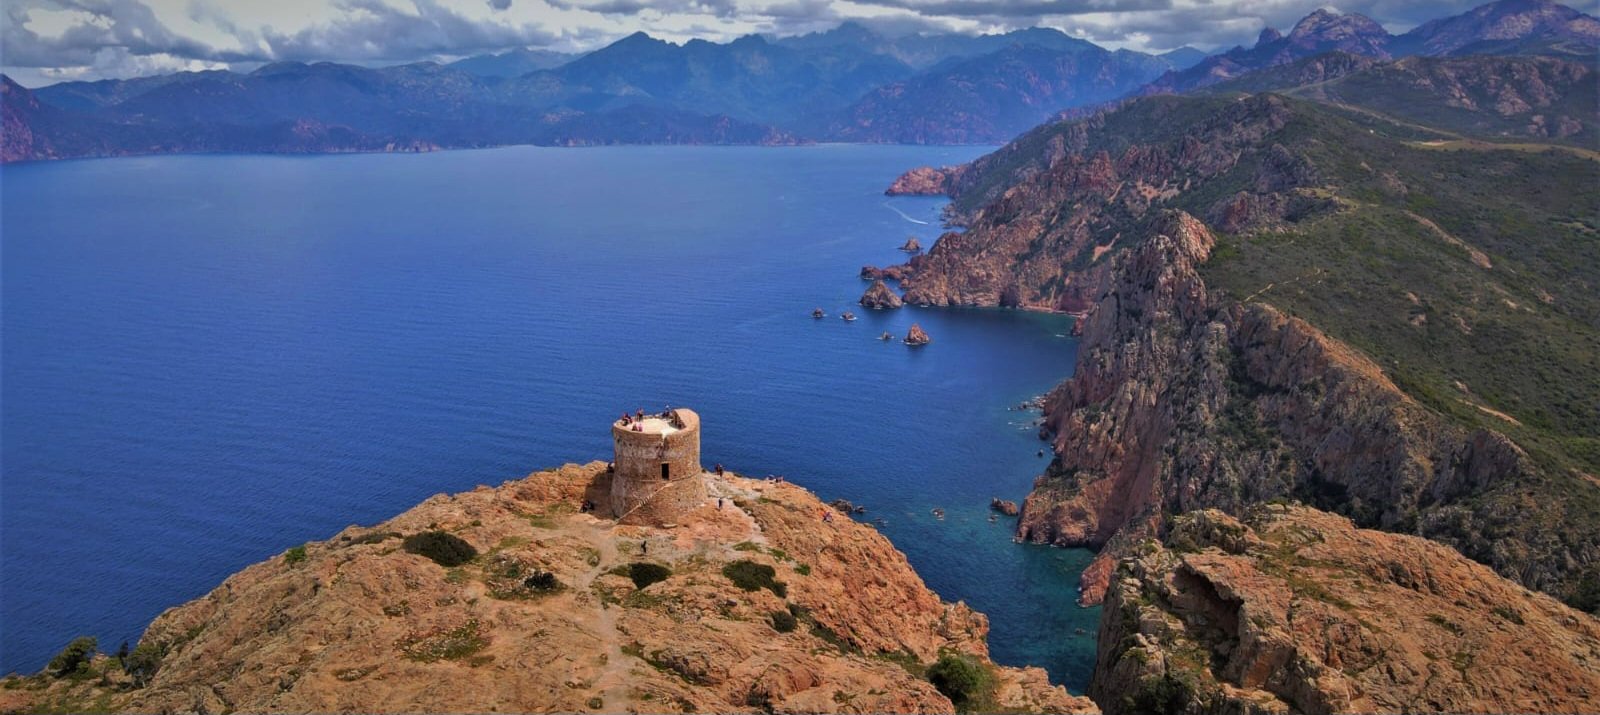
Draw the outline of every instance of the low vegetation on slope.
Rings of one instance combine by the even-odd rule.
[[[1094,695],[1107,713],[1162,712],[1583,712],[1591,709],[1600,686],[1600,622],[1502,579],[1444,547],[1418,538],[1357,529],[1345,519],[1306,508],[1268,505],[1251,509],[1242,521],[1217,511],[1201,511],[1178,519],[1164,543],[1149,542],[1120,568],[1102,619]]]
[[[332,539],[296,547],[297,559],[279,557],[248,567],[201,599],[170,609],[153,622],[132,652],[97,656],[94,638],[76,639],[43,673],[0,679],[0,712],[954,712],[975,702],[1012,712],[1094,712],[1092,703],[1049,684],[1043,670],[996,667],[987,657],[985,618],[963,605],[945,603],[929,590],[882,535],[849,519],[821,522],[822,501],[795,485],[719,476],[715,487],[728,505],[705,504],[670,529],[625,526],[581,510],[581,503],[609,494],[609,471],[597,461],[451,496],[439,495],[375,528],[351,527]],[[941,680],[931,668],[955,656],[979,678]]]
[[[1358,111],[1268,94],[1240,97],[1150,97],[1084,120],[1048,125],[955,173],[955,218],[969,230],[947,236],[910,266],[907,302],[1091,308],[1074,384],[1053,402],[1061,456],[1024,510],[1020,528],[1031,539],[1099,547],[1132,525],[1159,525],[1166,515],[1204,506],[1232,508],[1271,498],[1296,498],[1351,516],[1362,525],[1426,535],[1585,610],[1600,608],[1600,276],[1600,160],[1573,147],[1527,143],[1494,144]],[[1199,241],[1193,289],[1169,251],[1141,252],[1177,209],[1210,227],[1178,243]],[[1356,396],[1334,392],[1290,342],[1259,344],[1262,339],[1324,341],[1327,358],[1342,363]],[[1129,543],[1121,540],[1098,567],[1102,579]],[[1139,510],[1151,478],[1160,496],[1147,513]],[[1161,394],[1152,411],[1124,392]]]
[[[1256,72],[1206,89],[1207,94],[1232,95],[1270,91],[1370,113],[1401,122],[1414,123],[1432,131],[1500,141],[1549,141],[1593,150],[1600,142],[1600,123],[1594,108],[1600,105],[1600,88],[1593,63],[1590,59],[1511,56],[1476,56],[1449,58],[1411,57],[1392,62],[1335,52]]]

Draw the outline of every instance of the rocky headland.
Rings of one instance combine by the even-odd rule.
[[[894,196],[907,195],[940,196],[947,194],[959,178],[962,169],[958,167],[933,168],[924,166],[910,170],[898,177],[885,191],[885,195]]]
[[[1388,251],[1419,251],[1443,269],[1482,277],[1461,286],[1521,307],[1523,291],[1480,244],[1511,252],[1528,250],[1498,237],[1492,226],[1459,222],[1448,230],[1405,205],[1426,194],[1435,216],[1457,216],[1461,188],[1438,178],[1440,156],[1313,104],[1263,94],[1223,99],[1149,97],[1081,120],[1042,127],[970,165],[953,194],[952,215],[966,230],[948,233],[909,264],[903,301],[916,305],[1005,306],[1080,312],[1082,337],[1072,377],[1045,400],[1047,434],[1057,455],[1023,505],[1017,535],[1031,541],[1101,550],[1083,576],[1082,603],[1100,602],[1117,564],[1144,539],[1164,535],[1175,515],[1211,507],[1237,514],[1258,502],[1295,499],[1352,518],[1361,526],[1431,537],[1521,583],[1590,610],[1600,578],[1600,515],[1591,510],[1599,480],[1587,476],[1582,457],[1551,454],[1544,437],[1519,431],[1522,421],[1482,418],[1505,410],[1485,404],[1456,377],[1459,400],[1418,391],[1420,378],[1391,357],[1411,339],[1380,320],[1355,331],[1311,292],[1341,280],[1334,267],[1375,271],[1371,254],[1328,257],[1320,244],[1373,233],[1402,236]],[[1456,374],[1492,375],[1476,356],[1495,349],[1459,320],[1463,344],[1452,352],[1432,351],[1425,366],[1448,363]],[[1594,178],[1593,162],[1504,153],[1500,171],[1559,173]],[[1404,261],[1378,264],[1389,281],[1338,298],[1354,305],[1378,295],[1407,295]],[[1523,399],[1560,399],[1570,380],[1553,371],[1520,384]],[[1284,266],[1266,279],[1240,251],[1258,244]],[[1502,196],[1476,211],[1528,212],[1527,196]],[[1473,314],[1476,320],[1505,320],[1506,331],[1530,330],[1528,319]],[[1424,286],[1440,302],[1448,289],[1407,275],[1412,296]],[[1562,297],[1559,310],[1585,317],[1589,308]],[[1554,213],[1576,210],[1583,200],[1569,192]],[[1394,316],[1400,332],[1423,324],[1405,313]],[[1284,299],[1318,323],[1277,308]],[[1430,309],[1463,316],[1467,308],[1435,304]],[[1519,162],[1541,162],[1541,170],[1513,169]],[[1533,292],[1525,300],[1553,306]],[[1401,136],[1417,127],[1394,125]]]
[[[271,712],[954,712],[957,706],[927,676],[943,660],[964,662],[983,683],[963,707],[1024,712],[1096,712],[1093,703],[1049,684],[1042,669],[997,667],[987,658],[987,620],[964,605],[941,602],[882,535],[847,518],[822,518],[833,509],[793,483],[707,475],[712,498],[670,528],[618,525],[605,514],[610,475],[604,462],[537,473],[499,486],[432,498],[383,524],[348,528],[327,541],[306,544],[232,575],[210,594],[161,614],[146,630],[137,652],[159,654],[159,663],[141,688],[103,655],[79,677],[9,677],[0,691],[0,711]],[[471,545],[477,556],[449,567],[407,548],[409,536],[442,531]],[[585,501],[601,505],[594,514],[583,510]]]

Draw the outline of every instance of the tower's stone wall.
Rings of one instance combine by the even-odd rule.
[[[613,424],[615,454],[611,493],[612,512],[622,523],[659,525],[675,523],[681,515],[701,505],[709,497],[700,462],[700,423],[698,415],[690,409],[673,410],[681,427],[672,427],[669,420],[652,419],[646,421],[644,430],[636,431],[619,421]]]

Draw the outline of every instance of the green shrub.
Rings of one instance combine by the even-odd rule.
[[[426,557],[447,568],[462,565],[477,557],[477,550],[468,542],[447,532],[435,530],[411,535],[405,538],[403,545],[405,551]]]
[[[541,570],[534,570],[523,582],[524,587],[536,593],[550,593],[561,589],[562,585],[552,573]]]
[[[290,549],[285,553],[284,562],[289,565],[294,565],[303,562],[307,560],[307,554],[305,545],[300,545]]]
[[[50,661],[47,667],[48,672],[55,677],[61,678],[87,671],[97,648],[97,639],[90,636],[82,636],[74,639]]]
[[[1154,714],[1180,712],[1188,705],[1193,696],[1193,686],[1187,678],[1181,675],[1177,678],[1169,674],[1160,676],[1151,676],[1141,679],[1131,695],[1126,696],[1126,703],[1130,712],[1140,714],[1149,713]]]
[[[991,697],[993,686],[993,678],[987,667],[970,656],[945,652],[927,671],[928,680],[962,712],[977,709]]]
[[[126,658],[124,662],[124,669],[133,680],[135,687],[142,688],[151,680],[159,669],[165,653],[165,648],[153,643],[141,641]]]
[[[773,611],[770,615],[770,621],[773,628],[780,633],[788,633],[792,632],[797,628],[798,622],[795,616],[787,610]]]
[[[651,585],[665,580],[673,574],[670,568],[660,564],[644,562],[635,562],[628,565],[627,574],[631,579],[637,589],[643,589]]]
[[[754,591],[764,588],[768,589],[781,598],[787,595],[786,585],[774,579],[776,572],[771,566],[747,560],[740,560],[727,564],[722,570],[723,575],[744,591]]]

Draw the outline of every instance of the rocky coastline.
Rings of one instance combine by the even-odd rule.
[[[0,690],[0,711],[229,712],[957,712],[951,698],[928,675],[957,661],[981,682],[964,706],[1019,712],[1098,713],[1091,701],[1049,684],[1043,669],[1000,667],[987,658],[987,619],[963,604],[941,602],[884,536],[848,518],[822,518],[837,509],[790,482],[706,474],[712,498],[671,527],[623,526],[584,508],[609,494],[608,467],[600,462],[541,472],[491,488],[436,496],[380,525],[348,528],[327,541],[308,543],[236,573],[208,595],[164,612],[148,627],[138,647],[159,654],[158,664],[141,688],[107,655],[83,665],[85,677],[9,676]],[[440,532],[469,545],[475,557],[447,566],[411,549],[411,536]]]

